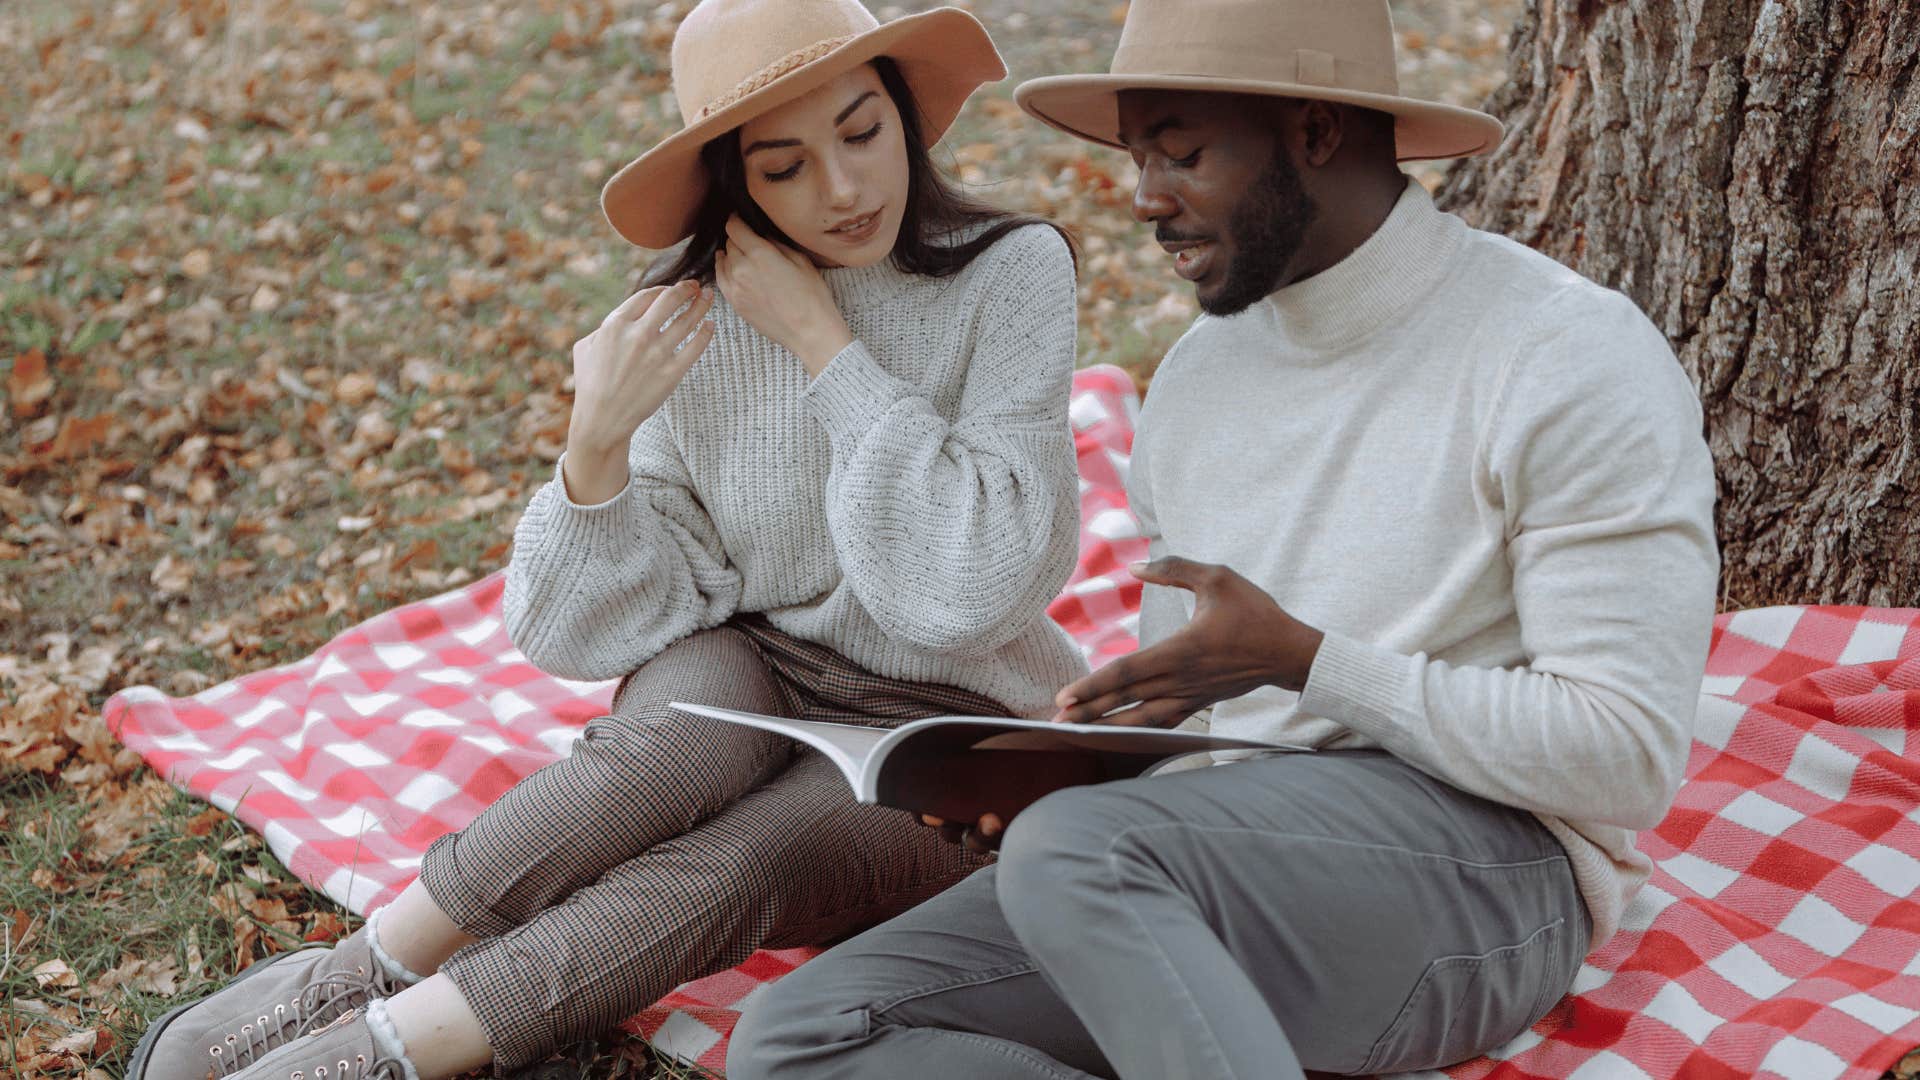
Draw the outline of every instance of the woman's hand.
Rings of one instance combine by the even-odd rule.
[[[798,357],[810,376],[818,376],[828,362],[854,340],[822,276],[806,255],[758,236],[736,215],[727,221],[728,244],[716,253],[716,283],[734,309],[757,330]]]
[[[569,428],[563,476],[569,497],[578,504],[593,505],[616,496],[627,484],[627,450],[635,430],[661,406],[711,341],[715,326],[704,319],[712,304],[712,294],[691,281],[641,290],[622,303],[594,331],[573,346],[575,397]]]

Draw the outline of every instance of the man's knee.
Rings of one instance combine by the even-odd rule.
[[[824,1064],[832,1057],[835,1047],[860,1038],[863,1010],[835,990],[846,982],[835,975],[832,955],[802,966],[762,992],[744,1013],[729,1038],[725,1073],[732,1080],[760,1080],[772,1077],[790,1080],[825,1074]]]
[[[1141,809],[1135,796],[1109,785],[1068,788],[1052,793],[1021,812],[1008,828],[1001,847],[997,875],[997,894],[1003,914],[1023,940],[1030,935],[1049,937],[1080,924],[1082,904],[1092,898],[1088,890],[1100,888],[1113,843],[1140,817]]]

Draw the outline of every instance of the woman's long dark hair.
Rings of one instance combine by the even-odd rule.
[[[890,260],[902,272],[938,277],[954,275],[1010,231],[1031,224],[1044,224],[1056,229],[1074,252],[1074,238],[1064,229],[1038,217],[1005,211],[960,192],[934,165],[924,139],[925,125],[912,93],[892,58],[881,56],[871,61],[901,118],[909,178],[907,203]],[[714,256],[726,241],[725,222],[735,212],[759,235],[798,248],[761,210],[748,193],[737,128],[704,144],[700,155],[711,183],[689,240],[658,258],[645,275],[646,286],[692,280],[709,285],[714,279]],[[983,226],[967,240],[954,239]]]

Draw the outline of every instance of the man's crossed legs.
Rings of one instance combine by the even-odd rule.
[[[1519,1034],[1565,994],[1588,948],[1590,924],[1562,847],[1532,815],[1465,794],[1380,751],[1334,751],[1281,756],[1055,793],[1021,813],[1006,834],[999,862],[909,913],[842,944],[770,988],[733,1033],[727,1070],[737,1080],[966,1080],[1099,1077],[1242,1080],[1301,1077],[1303,1068],[1350,1074],[1434,1067],[1473,1057]]]

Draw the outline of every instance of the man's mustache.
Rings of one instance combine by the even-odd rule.
[[[1155,227],[1155,241],[1162,244],[1179,242],[1204,241],[1212,239],[1208,234],[1185,233],[1162,227]]]

